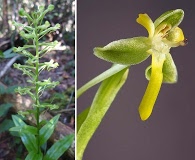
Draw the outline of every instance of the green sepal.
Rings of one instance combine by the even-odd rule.
[[[181,9],[177,9],[175,10],[171,10],[164,13],[158,18],[156,19],[154,23],[155,27],[155,28],[159,26],[159,25],[163,23],[164,24],[166,24],[171,25],[172,29],[179,25],[182,21],[184,17],[184,11]]]
[[[171,83],[176,83],[178,79],[178,75],[176,66],[174,62],[170,53],[167,53],[166,56],[166,58],[164,62],[162,71],[163,73],[163,83],[168,83],[173,84]],[[151,65],[148,67],[147,68],[145,72],[145,75],[148,80],[150,80],[151,72]]]
[[[115,41],[114,41],[110,43],[104,47],[98,47],[94,48],[94,53],[98,58],[114,63],[126,65],[134,65],[140,63],[149,57],[150,54],[146,52],[151,48],[151,39],[144,37],[134,37],[136,38],[123,39]]]

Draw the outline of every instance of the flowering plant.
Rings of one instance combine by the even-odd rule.
[[[51,59],[49,62],[40,62],[40,59],[47,53],[53,49],[58,43],[57,41],[51,42],[44,42],[43,36],[60,28],[60,24],[56,24],[55,26],[49,26],[51,25],[47,20],[43,25],[45,14],[53,10],[55,5],[50,5],[46,8],[43,6],[39,6],[38,10],[30,13],[28,13],[23,9],[19,9],[19,15],[22,17],[27,19],[28,24],[24,24],[16,22],[12,22],[17,29],[21,29],[20,36],[28,42],[32,43],[21,47],[14,47],[13,50],[27,58],[26,63],[23,65],[15,63],[14,67],[22,71],[24,75],[27,75],[29,79],[27,81],[29,86],[23,87],[18,87],[16,90],[19,94],[24,95],[29,95],[33,102],[32,108],[25,111],[18,112],[23,116],[28,115],[32,115],[36,122],[36,126],[28,125],[23,121],[21,117],[14,115],[12,117],[15,127],[10,128],[10,131],[18,132],[21,139],[28,152],[28,154],[24,160],[55,160],[59,158],[72,144],[74,139],[74,134],[70,134],[64,137],[57,141],[48,149],[47,143],[49,139],[52,135],[61,115],[56,115],[48,121],[41,118],[41,114],[47,109],[56,109],[59,107],[55,104],[43,103],[40,100],[40,98],[46,89],[52,89],[60,83],[57,81],[52,81],[51,78],[45,79],[40,79],[40,75],[43,70],[50,70],[58,67],[58,63]]]
[[[149,82],[149,83],[139,107],[140,116],[142,120],[147,120],[150,116],[161,87],[162,83],[176,83],[178,75],[175,64],[170,53],[170,49],[173,47],[184,46],[186,43],[183,32],[178,26],[182,22],[184,15],[184,11],[180,9],[176,9],[164,13],[153,22],[147,14],[140,14],[136,21],[148,30],[148,37],[136,37],[114,41],[103,47],[98,47],[94,48],[94,54],[99,58],[113,63],[112,67],[87,83],[78,90],[77,95],[79,97],[87,90],[98,83],[103,81],[90,107],[79,114],[77,124],[77,152],[78,160],[82,159],[84,151],[90,139],[94,133],[114,99],[118,92],[125,82],[127,77],[130,66],[138,64],[144,61],[150,56],[152,56],[152,61],[150,66],[146,68],[145,75]]]

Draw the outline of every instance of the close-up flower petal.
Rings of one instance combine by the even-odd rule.
[[[150,17],[146,14],[139,14],[139,17],[136,19],[137,23],[141,24],[143,26],[147,29],[149,36],[149,37],[153,37],[155,29],[153,22]]]

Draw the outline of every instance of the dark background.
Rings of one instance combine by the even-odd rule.
[[[88,81],[110,67],[112,64],[99,59],[93,55],[93,48],[99,46],[103,46],[115,40],[137,36],[147,36],[147,31],[135,21],[139,13],[146,13],[154,20],[163,13],[168,10],[180,8],[184,10],[185,14],[184,20],[180,26],[183,29],[185,36],[188,40],[188,45],[184,47],[171,48],[171,53],[178,70],[178,83],[174,84],[163,84],[152,114],[150,118],[145,122],[141,121],[138,112],[138,107],[146,88],[148,82],[145,78],[144,73],[145,69],[151,62],[151,57],[139,65],[131,67],[128,79],[107,113],[101,124],[94,135],[89,144],[84,155],[84,160],[152,160],[195,160],[195,97],[194,93],[195,83],[195,73],[194,66],[195,53],[192,51],[195,50],[195,43],[192,38],[195,34],[194,28],[195,28],[194,18],[195,12],[193,1],[171,1],[165,0],[161,1],[153,0],[148,1],[128,0],[112,1],[114,0],[79,0],[77,4],[77,87],[79,88]],[[78,113],[91,104],[92,99],[98,87],[94,87],[79,98],[77,103]]]

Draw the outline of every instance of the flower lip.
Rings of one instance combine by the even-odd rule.
[[[170,44],[171,47],[182,46],[186,45],[187,43],[187,39],[184,38],[184,35],[182,29],[178,28],[180,27],[176,27],[172,30],[171,30],[166,34],[165,39],[166,39],[168,44]]]

